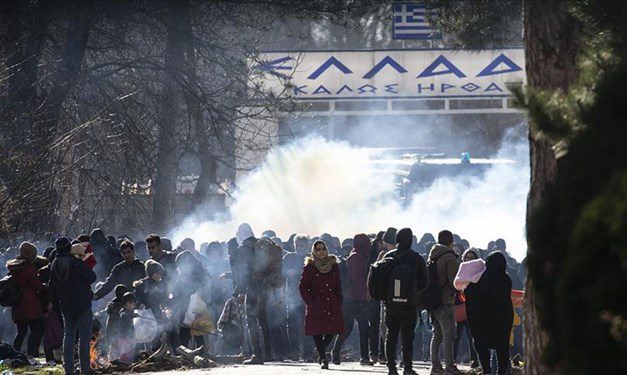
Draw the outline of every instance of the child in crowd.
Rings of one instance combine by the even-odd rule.
[[[133,319],[139,315],[134,312],[137,301],[134,293],[126,292],[122,298],[123,307],[119,312],[119,335],[116,341],[116,347],[119,352],[119,360],[124,362],[131,363],[135,360],[135,353],[134,332]]]
[[[108,317],[106,325],[106,335],[107,341],[111,348],[109,352],[110,360],[114,359],[118,352],[115,347],[116,341],[115,341],[119,336],[119,324],[120,312],[123,307],[122,297],[128,292],[128,288],[124,284],[119,284],[114,288],[115,298],[108,303],[106,310]]]

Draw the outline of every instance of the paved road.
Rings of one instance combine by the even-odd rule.
[[[287,362],[281,363],[271,363],[263,365],[250,365],[246,366],[242,365],[216,368],[207,370],[192,370],[184,372],[187,375],[199,375],[203,374],[212,375],[237,375],[241,374],[262,375],[331,375],[343,372],[352,375],[376,375],[387,374],[387,370],[386,366],[376,365],[372,367],[360,366],[358,362],[350,362],[337,366],[331,364],[329,370],[321,370],[318,364]],[[422,362],[415,362],[413,369],[421,375],[429,375],[429,364]],[[154,373],[160,375],[171,375],[180,374],[180,371]],[[402,369],[398,372],[402,374]]]

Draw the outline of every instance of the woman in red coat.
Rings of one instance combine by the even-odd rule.
[[[328,369],[328,360],[326,356],[326,349],[336,334],[342,334],[344,330],[342,307],[342,292],[337,257],[329,254],[326,244],[322,241],[317,241],[313,244],[311,257],[306,257],[299,285],[300,294],[306,305],[305,316],[305,335],[313,337],[323,369]]]
[[[21,351],[22,344],[29,328],[31,332],[27,344],[27,354],[36,358],[39,354],[39,349],[44,332],[44,315],[42,301],[38,293],[45,288],[37,276],[37,270],[34,263],[37,256],[37,251],[34,245],[24,241],[20,246],[19,251],[19,255],[14,259],[7,262],[7,268],[10,274],[15,280],[22,292],[22,300],[16,305],[12,307],[12,319],[17,327],[17,334],[14,341],[14,347],[17,351]]]

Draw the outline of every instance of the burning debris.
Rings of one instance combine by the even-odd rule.
[[[102,373],[133,372],[147,372],[166,371],[188,369],[200,369],[216,367],[220,365],[233,364],[241,364],[244,360],[244,355],[232,356],[215,356],[204,354],[204,347],[200,347],[192,350],[182,346],[177,347],[175,352],[170,346],[167,333],[164,333],[161,338],[161,345],[157,351],[147,351],[140,353],[138,362],[132,363],[128,363],[121,361],[114,361],[110,362],[100,355],[96,345],[96,341],[92,342],[92,349],[90,353],[92,356],[92,367]]]

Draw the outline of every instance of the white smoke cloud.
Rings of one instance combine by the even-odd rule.
[[[507,140],[496,157],[512,159],[517,163],[494,165],[482,177],[440,178],[427,189],[414,195],[408,208],[403,207],[395,190],[394,165],[379,162],[383,157],[379,151],[354,147],[345,142],[333,142],[314,135],[271,150],[263,163],[254,171],[240,181],[226,220],[200,221],[192,217],[175,230],[173,238],[177,242],[188,236],[198,241],[228,240],[234,236],[237,226],[243,222],[249,223],[257,235],[270,228],[285,241],[291,233],[304,233],[314,236],[327,232],[342,238],[352,237],[357,233],[375,233],[388,227],[410,227],[418,237],[427,232],[435,233],[446,228],[468,240],[472,246],[485,248],[489,241],[501,237],[507,241],[510,254],[520,260],[526,255],[526,243],[524,234],[526,198],[529,186],[528,146],[526,140]]]

